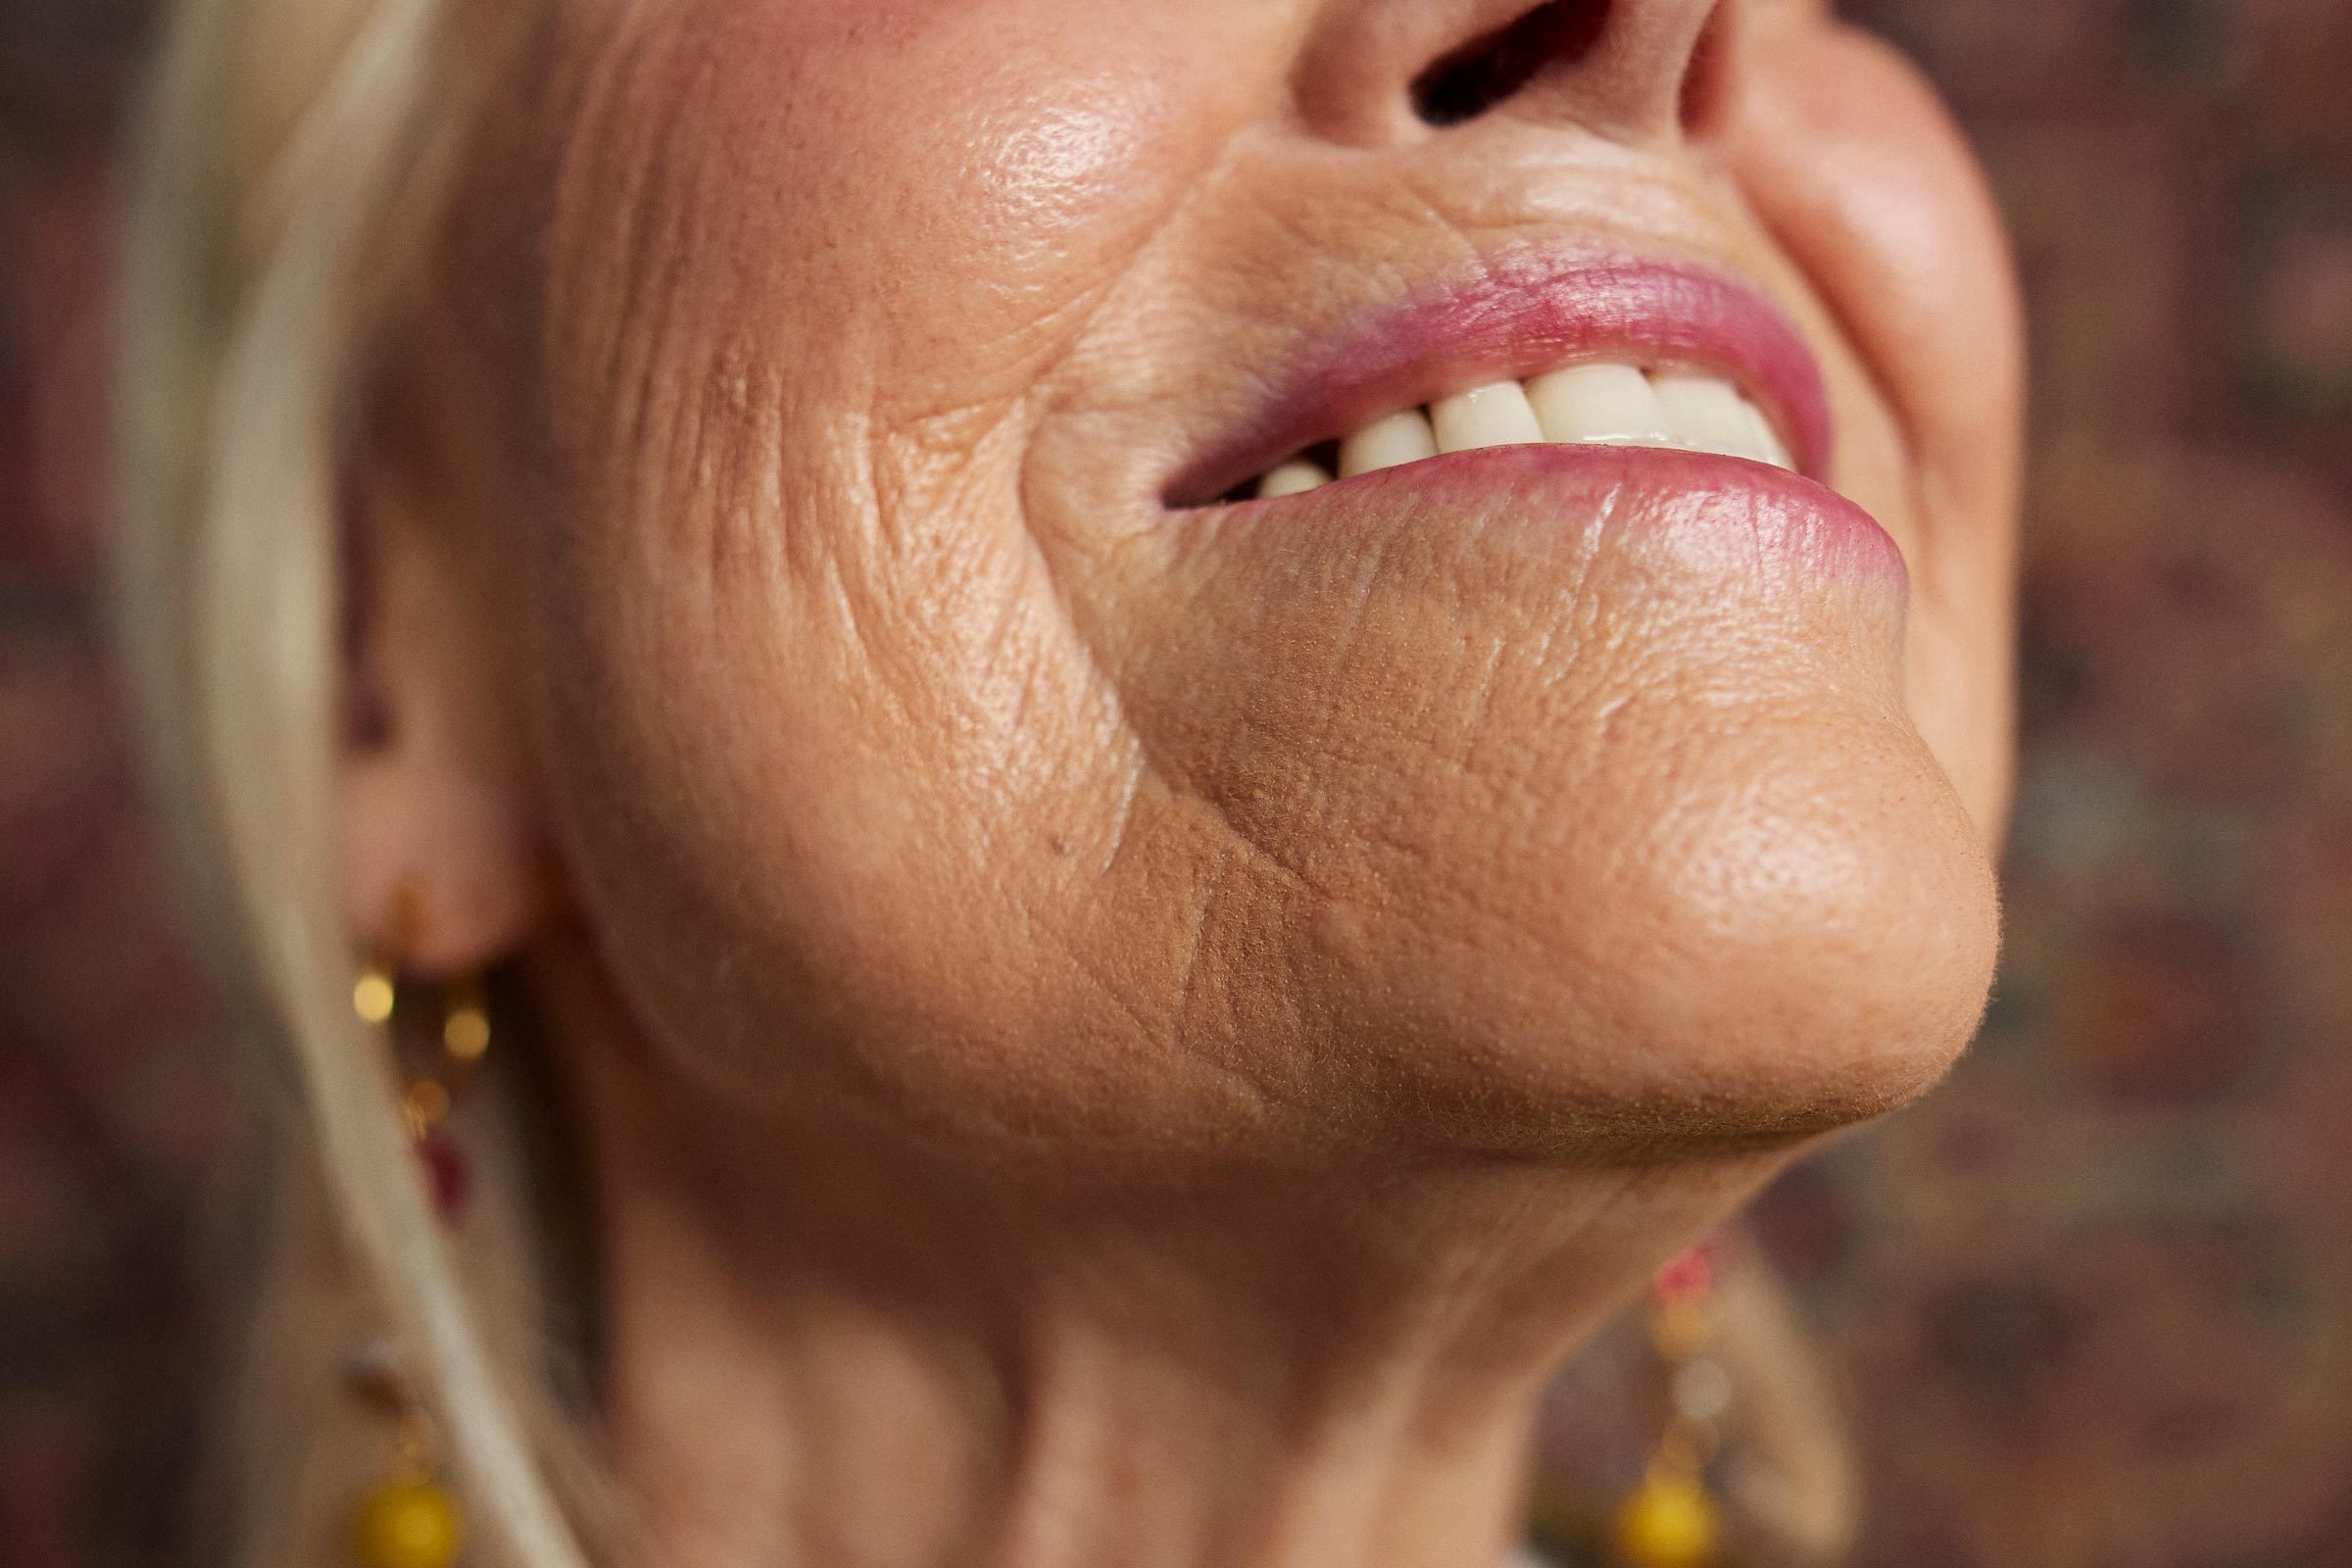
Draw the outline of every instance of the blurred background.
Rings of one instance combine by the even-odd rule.
[[[2339,1568],[2352,1559],[2352,0],[1863,0],[1846,10],[1904,44],[1940,83],[1987,159],[2017,238],[2035,320],[2034,448],[2025,588],[2024,779],[2008,871],[2009,954],[1989,1028],[1945,1090],[1783,1179],[1754,1216],[1832,1356],[1868,1457],[1872,1503],[1860,1568]],[[148,18],[141,0],[0,0],[0,1560],[15,1568],[161,1563],[186,1531],[186,1480],[210,1345],[235,1303],[216,1290],[232,1198],[254,1175],[233,1066],[176,941],[113,704],[94,591],[112,140]]]

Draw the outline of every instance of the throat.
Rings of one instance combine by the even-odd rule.
[[[613,1451],[660,1558],[686,1568],[1484,1568],[1512,1561],[1522,1536],[1534,1406],[1544,1386],[1673,1243],[1726,1206],[1724,1183],[1689,1222],[1661,1223],[1653,1191],[1591,1177],[1551,1179],[1537,1193],[1467,1192],[1365,1205],[1360,1192],[1305,1199],[1278,1224],[1266,1200],[1228,1208],[1208,1202],[1041,1225],[1036,1211],[943,1216],[857,1203],[853,1230],[826,1236],[809,1215],[743,1223],[741,1205],[653,1204],[660,1184],[636,1181],[610,1249],[607,1386]],[[898,1215],[878,1236],[867,1215]]]
[[[1204,1316],[1178,1322],[1130,1298],[1127,1311],[1033,1298],[1017,1324],[946,1326],[879,1301],[825,1299],[815,1291],[754,1302],[733,1282],[677,1268],[640,1277],[614,1325],[613,1435],[629,1493],[641,1501],[660,1558],[689,1568],[870,1565],[874,1568],[1492,1568],[1510,1559],[1521,1531],[1534,1395],[1542,1378],[1470,1377],[1439,1356],[1345,1364],[1274,1355],[1271,1339]]]

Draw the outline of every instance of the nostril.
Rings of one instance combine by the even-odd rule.
[[[1505,27],[1477,40],[1440,60],[1414,81],[1411,91],[1416,113],[1425,123],[1439,127],[1458,124],[1476,118],[1517,94],[1546,68],[1556,63],[1573,63],[1587,56],[1605,31],[1612,0],[1547,0]]]

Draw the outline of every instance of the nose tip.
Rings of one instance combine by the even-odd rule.
[[[1622,141],[1654,141],[1702,130],[1721,92],[1732,0],[1341,0],[1327,10],[1315,40],[1300,61],[1298,101],[1326,132],[1354,143],[1399,140],[1452,129],[1494,114],[1576,124]]]

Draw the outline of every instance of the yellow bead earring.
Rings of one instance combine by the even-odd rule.
[[[418,919],[415,888],[404,886],[396,900],[391,942],[368,958],[355,982],[351,1000],[357,1017],[379,1033],[400,1070],[403,1087],[397,1107],[437,1215],[445,1226],[455,1227],[463,1219],[469,1187],[466,1164],[443,1125],[490,1048],[492,1031],[485,988],[477,976],[443,987],[441,1023],[430,1048],[404,1053],[398,1016],[403,993],[399,975]],[[374,1342],[356,1349],[346,1365],[346,1381],[355,1396],[391,1423],[392,1478],[362,1496],[350,1516],[350,1544],[357,1568],[452,1568],[464,1546],[465,1521],[462,1506],[439,1479],[436,1434],[429,1416],[414,1397],[389,1344]]]
[[[404,1388],[400,1396],[404,1406],[396,1420],[394,1478],[368,1492],[354,1508],[350,1523],[350,1542],[358,1568],[451,1568],[464,1544],[464,1515],[455,1497],[437,1479],[431,1429],[423,1415],[408,1402]]]
[[[1730,1401],[1732,1380],[1712,1353],[1719,1310],[1715,1288],[1720,1244],[1706,1243],[1688,1250],[1668,1263],[1653,1279],[1647,1316],[1650,1343],[1670,1373],[1671,1418],[1650,1456],[1643,1482],[1618,1506],[1610,1541],[1617,1559],[1631,1568],[1705,1568],[1718,1561],[1722,1533],[1720,1511],[1705,1483],[1705,1469],[1721,1445],[1720,1422]]]

